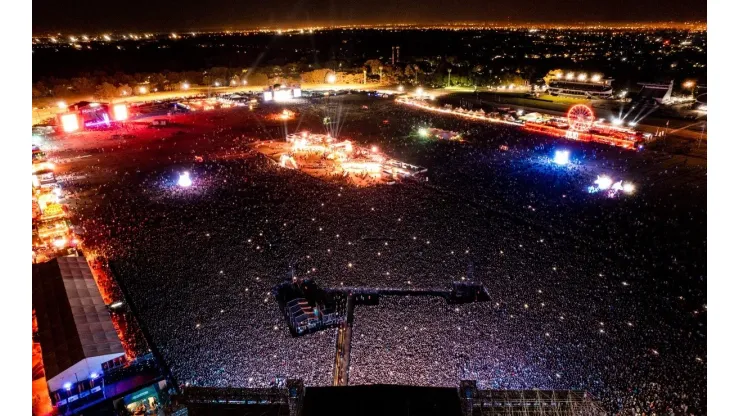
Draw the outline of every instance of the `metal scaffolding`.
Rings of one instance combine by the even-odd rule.
[[[259,407],[280,406],[288,410],[287,416],[300,416],[303,403],[303,399],[305,395],[305,387],[302,380],[288,379],[286,383],[280,387],[260,388],[222,388],[200,387],[186,387],[183,391],[182,397],[183,401],[189,408],[201,406],[212,411],[222,411],[228,407]]]
[[[476,381],[461,381],[459,393],[463,416],[600,416],[608,414],[587,392],[581,391],[546,390],[496,390],[478,389]]]

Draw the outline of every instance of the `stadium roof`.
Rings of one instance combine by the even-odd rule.
[[[641,84],[642,88],[635,99],[636,100],[643,100],[650,99],[654,100],[659,103],[669,100],[671,96],[673,87],[673,81],[669,84]]]
[[[609,85],[580,82],[576,82],[555,80],[550,82],[549,87],[554,88],[570,89],[583,91],[598,92],[602,92],[611,90],[613,88]]]
[[[46,263],[33,265],[32,274],[32,301],[36,314],[44,367],[50,390],[54,391],[60,389],[66,381],[84,380],[93,372],[101,373],[100,364],[113,358],[123,355],[124,350],[111,321],[110,314],[100,294],[88,265],[84,257],[61,257]]]

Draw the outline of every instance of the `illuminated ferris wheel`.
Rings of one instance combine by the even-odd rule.
[[[567,114],[568,123],[571,129],[576,131],[583,132],[590,130],[594,122],[595,118],[594,112],[590,107],[583,104],[577,104],[570,108]]]

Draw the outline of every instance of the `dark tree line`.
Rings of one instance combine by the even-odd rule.
[[[443,60],[422,60],[417,62],[397,65],[391,65],[376,59],[369,60],[359,67],[344,67],[342,62],[328,62],[321,67],[302,62],[283,65],[271,65],[254,68],[237,68],[215,67],[202,71],[169,71],[131,74],[120,72],[111,74],[103,72],[84,73],[72,78],[44,77],[32,85],[32,98],[52,97],[62,99],[90,95],[97,99],[109,99],[115,97],[145,94],[161,91],[173,91],[200,86],[235,86],[248,85],[259,86],[293,82],[314,83],[327,82],[328,73],[336,74],[336,83],[360,83],[366,80],[372,83],[392,84],[396,83],[419,84],[440,87],[449,85],[456,86],[470,86],[522,84],[533,75],[530,71],[497,71],[487,70],[481,66],[457,61],[456,57],[447,57]]]

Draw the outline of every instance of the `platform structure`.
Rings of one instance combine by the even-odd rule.
[[[501,390],[479,389],[476,382],[472,380],[462,380],[458,392],[463,416],[595,416],[604,416],[608,414],[591,395],[584,391],[556,390]]]
[[[506,416],[604,416],[608,414],[589,393],[581,391],[554,390],[497,390],[479,389],[474,380],[463,380],[458,387],[430,387],[391,385],[367,385],[344,387],[304,387],[301,380],[288,380],[286,384],[270,388],[214,388],[190,387],[185,389],[179,401],[187,407],[189,415],[279,415],[283,416],[346,415],[404,415],[413,414],[429,416],[481,416],[485,415]]]
[[[278,386],[265,388],[222,388],[200,387],[188,387],[183,390],[181,400],[192,414],[270,414],[290,416],[297,416],[302,414],[302,407],[305,394],[305,387],[302,380],[288,379],[285,383]]]
[[[312,176],[327,180],[345,180],[357,186],[367,186],[379,184],[391,184],[401,181],[425,181],[427,169],[394,159],[383,153],[375,146],[361,146],[350,140],[334,138],[330,135],[302,132],[287,135],[285,141],[262,141],[252,144],[255,149],[284,168],[299,170]]]

